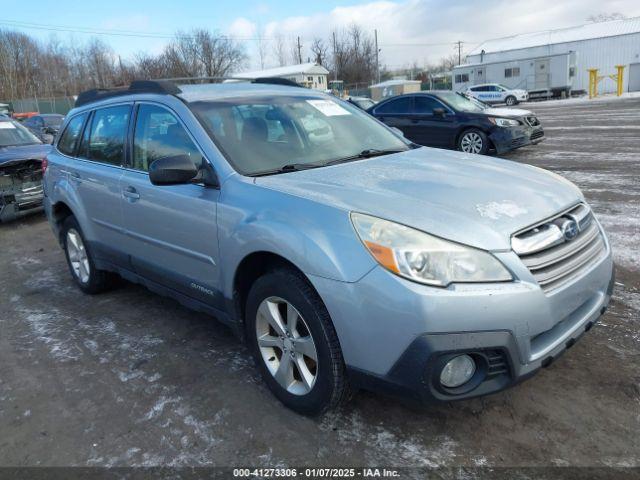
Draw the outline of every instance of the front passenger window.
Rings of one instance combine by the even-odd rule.
[[[441,104],[434,99],[430,97],[416,96],[414,100],[414,113],[419,114],[425,114],[429,115],[433,114],[433,110],[437,108],[443,108],[442,104]]]
[[[137,170],[148,171],[151,164],[158,159],[179,155],[188,155],[198,169],[202,166],[203,158],[198,149],[184,128],[173,114],[159,106],[147,104],[141,104],[137,116],[134,137],[133,168]]]

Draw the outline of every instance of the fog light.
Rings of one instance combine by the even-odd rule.
[[[468,382],[473,376],[476,370],[476,365],[474,360],[468,355],[464,354],[455,357],[447,362],[440,374],[440,381],[442,385],[448,388],[456,388]]]

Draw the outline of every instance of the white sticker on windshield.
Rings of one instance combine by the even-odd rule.
[[[0,129],[14,129],[16,128],[14,124],[11,122],[0,122]]]
[[[350,115],[351,113],[347,110],[335,102],[328,100],[307,100],[307,104],[308,103],[319,111],[326,116],[331,116]]]

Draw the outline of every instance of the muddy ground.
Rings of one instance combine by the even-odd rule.
[[[62,254],[42,215],[0,227],[0,466],[126,466],[157,465],[278,466],[292,465],[468,466],[640,466],[640,99],[529,104],[539,114],[547,133],[547,141],[504,156],[550,169],[579,184],[610,235],[618,273],[614,301],[602,321],[558,361],[524,384],[486,398],[422,408],[409,407],[385,397],[361,392],[347,407],[317,419],[301,418],[282,407],[262,384],[248,354],[227,329],[206,316],[190,312],[174,302],[132,284],[100,296],[84,296],[73,285]]]

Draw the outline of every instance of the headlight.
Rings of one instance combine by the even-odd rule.
[[[520,121],[511,119],[503,118],[499,118],[489,117],[489,121],[500,127],[509,127],[516,126],[520,125]]]
[[[369,252],[383,267],[400,276],[422,283],[435,286],[445,287],[454,282],[496,282],[512,280],[512,276],[500,262],[488,252],[448,241],[405,226],[364,214],[351,212],[352,222],[359,237]]]

